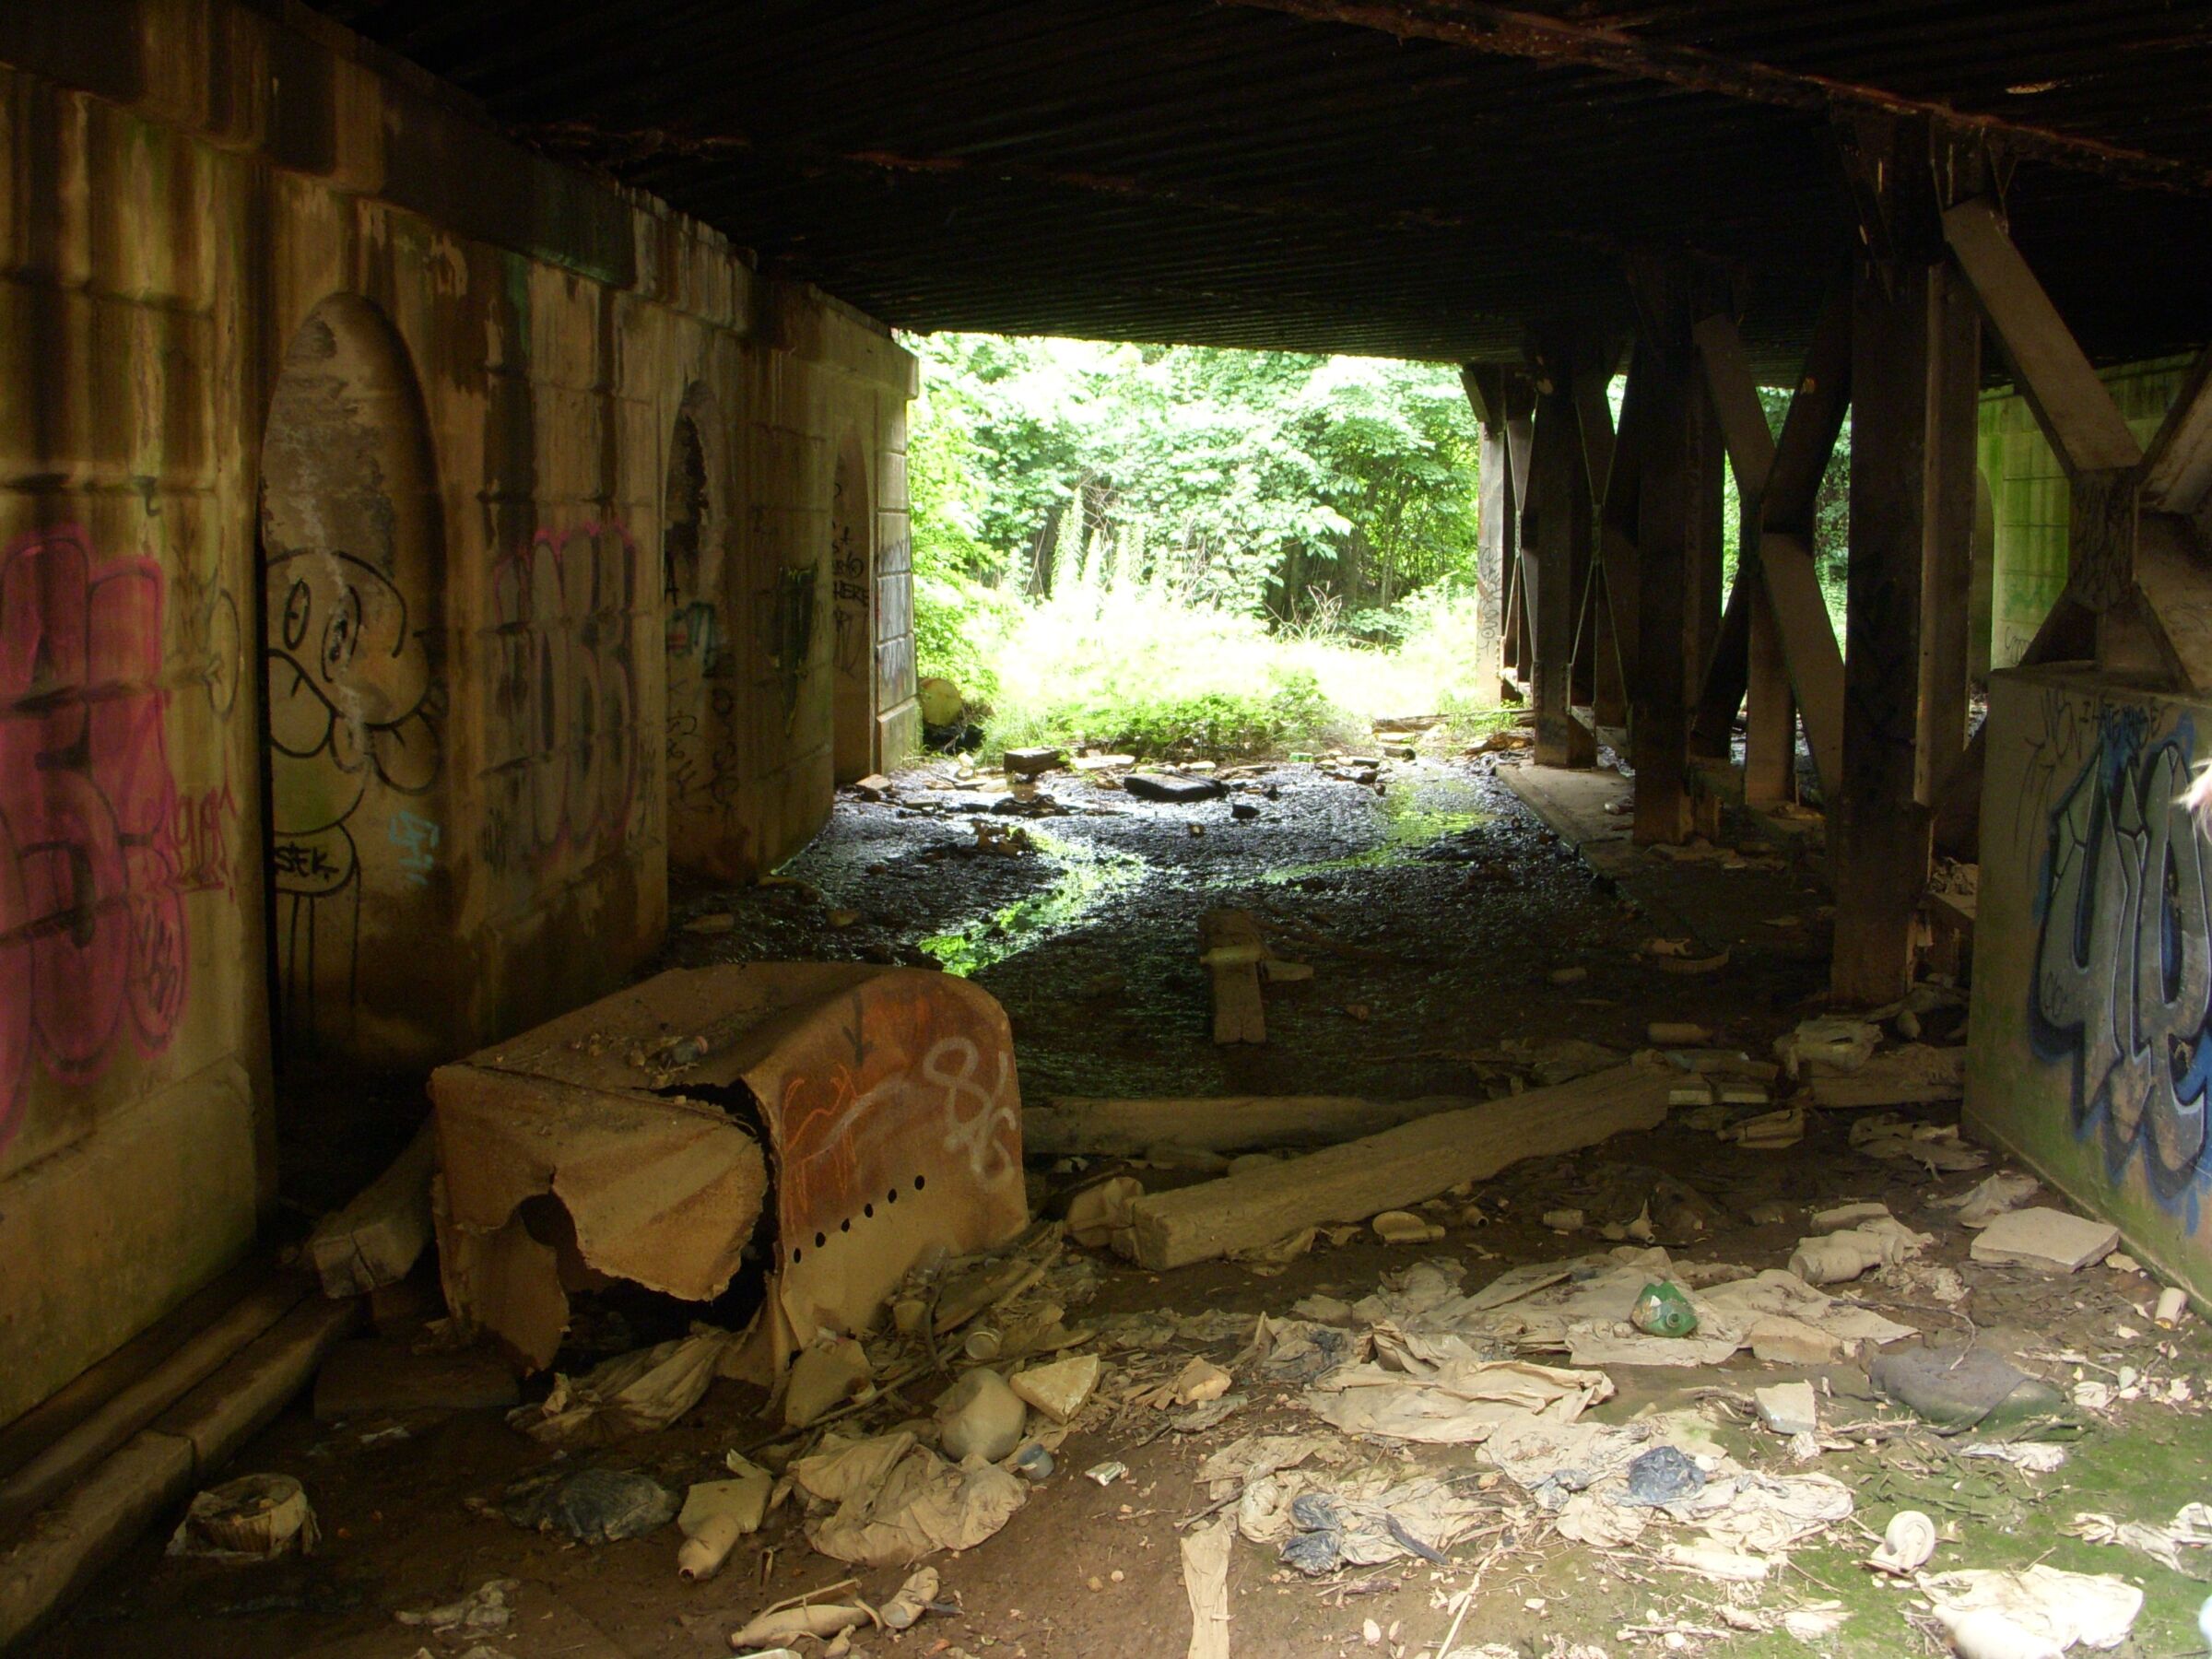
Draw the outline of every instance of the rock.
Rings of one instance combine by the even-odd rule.
[[[959,721],[965,710],[965,699],[961,688],[955,683],[940,677],[927,677],[921,679],[917,687],[917,699],[924,722],[926,725],[943,727],[954,724]]]
[[[2011,1211],[1993,1218],[1974,1241],[1971,1253],[1973,1261],[1994,1264],[2018,1264],[2054,1273],[2070,1273],[2106,1258],[2119,1244],[2118,1230],[2111,1224],[2089,1220],[2047,1207]]]
[[[1063,762],[1064,751],[1056,747],[1033,747],[1005,750],[1003,760],[1006,772],[1023,778],[1034,778],[1058,768]]]
[[[1766,1363],[1799,1366],[1818,1366],[1833,1363],[1842,1357],[1843,1343],[1832,1335],[1808,1323],[1780,1315],[1771,1315],[1758,1320],[1747,1335],[1755,1358]]]
[[[979,1367],[961,1377],[940,1399],[935,1409],[941,1445],[947,1456],[958,1462],[974,1454],[993,1464],[1011,1453],[1020,1442],[1027,1417],[1027,1405],[996,1371]]]
[[[1762,1422],[1772,1431],[1786,1436],[1814,1433],[1818,1428],[1818,1399],[1811,1382],[1800,1381],[1755,1389],[1755,1398]]]
[[[1098,1356],[1088,1354],[1029,1369],[1011,1379],[1010,1388],[1018,1397],[1060,1425],[1073,1421],[1095,1387],[1101,1369]]]
[[[1080,1246],[1096,1249],[1113,1243],[1116,1234],[1128,1235],[1133,1225],[1133,1203],[1144,1195],[1144,1184],[1133,1176],[1117,1176],[1078,1192],[1070,1201],[1066,1219],[1068,1236]]]
[[[1141,799],[1177,804],[1188,804],[1218,798],[1228,794],[1227,786],[1218,780],[1183,778],[1154,773],[1132,772],[1123,780],[1124,791]]]
[[[1229,1371],[1201,1358],[1194,1358],[1178,1376],[1173,1384],[1173,1403],[1188,1406],[1218,1399],[1227,1392],[1232,1380]]]
[[[399,1342],[367,1338],[344,1342],[335,1348],[316,1377],[312,1411],[318,1422],[420,1410],[455,1411],[512,1407],[520,1398],[513,1374],[495,1355],[481,1347],[453,1353],[417,1354]]]
[[[785,1389],[783,1411],[786,1427],[802,1430],[864,1392],[872,1381],[872,1370],[864,1348],[851,1338],[839,1338],[827,1342],[819,1342],[803,1350],[792,1362]]]
[[[1261,808],[1255,804],[1242,801],[1231,802],[1230,812],[1233,819],[1246,821],[1257,818],[1261,814]]]

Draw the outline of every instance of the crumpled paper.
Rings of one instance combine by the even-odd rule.
[[[2097,1650],[2115,1649],[2125,1641],[2143,1606],[2144,1593],[2113,1575],[2084,1575],[2037,1565],[2019,1571],[1964,1571],[1922,1577],[1915,1583],[1934,1605],[1936,1618],[1956,1648],[1971,1659],[2041,1659],[2041,1655],[2059,1654],[2077,1644]]]
[[[607,1360],[579,1378],[559,1374],[544,1402],[524,1406],[508,1414],[508,1423],[544,1443],[559,1445],[601,1445],[665,1427],[698,1402],[740,1339],[735,1333],[700,1326],[690,1335]]]
[[[1027,1500],[1021,1480],[976,1455],[953,1465],[902,1430],[861,1440],[827,1435],[818,1453],[794,1462],[789,1472],[799,1489],[834,1512],[806,1523],[806,1535],[815,1548],[832,1559],[875,1567],[905,1566],[935,1549],[968,1549],[994,1535]]]

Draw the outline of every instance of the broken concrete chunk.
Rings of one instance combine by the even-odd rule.
[[[1172,1385],[1172,1402],[1182,1406],[1194,1406],[1218,1399],[1227,1393],[1232,1380],[1230,1372],[1202,1358],[1193,1358],[1176,1378]]]
[[[1066,1220],[1068,1238],[1087,1248],[1099,1248],[1112,1244],[1119,1250],[1118,1239],[1128,1236],[1132,1219],[1132,1205],[1145,1194],[1142,1182],[1133,1176],[1117,1176],[1078,1192],[1070,1202]]]
[[[2116,1248],[2120,1238],[2116,1227],[2053,1209],[2040,1208],[2009,1211],[1992,1219],[1971,1244],[1972,1259],[1987,1263],[2019,1264],[2055,1273],[2070,1273],[2104,1259]]]
[[[940,1441],[947,1456],[957,1461],[975,1456],[993,1464],[1011,1453],[1020,1442],[1028,1411],[1024,1401],[997,1372],[980,1366],[965,1374],[938,1400],[935,1413]]]
[[[1816,1391],[1809,1382],[1797,1381],[1756,1389],[1753,1394],[1761,1420],[1770,1430],[1786,1436],[1813,1433],[1817,1430],[1818,1415]]]
[[[1047,1415],[1053,1422],[1065,1425],[1076,1418],[1096,1386],[1101,1367],[1098,1356],[1088,1354],[1030,1369],[1012,1377],[1010,1387],[1024,1402]]]
[[[1766,1315],[1751,1326],[1747,1340],[1755,1357],[1764,1363],[1795,1366],[1818,1366],[1833,1363],[1842,1357],[1845,1345],[1841,1339],[1808,1323],[1784,1315]]]

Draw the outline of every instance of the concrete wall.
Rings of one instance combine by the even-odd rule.
[[[1993,676],[1965,1116],[1974,1134],[2007,1147],[2083,1206],[2121,1225],[2134,1253],[2212,1295],[2212,1161],[2206,1157],[2206,1087],[2212,1075],[2212,922],[2206,905],[2212,848],[2176,801],[2203,749],[2196,727],[2212,724],[2207,705],[2104,683],[2085,670],[2015,669]]]
[[[446,90],[302,11],[268,17],[224,0],[110,0],[97,6],[0,6],[0,1422],[145,1325],[244,1249],[273,1182],[272,1058],[419,1068],[527,1026],[621,982],[662,937],[670,861],[743,879],[795,851],[829,811],[839,662],[862,664],[868,769],[895,762],[914,727],[911,608],[905,594],[904,413],[914,365],[878,325],[812,290],[762,280],[721,239],[644,198],[620,195],[507,145]],[[832,556],[838,454],[865,506]],[[857,573],[873,614],[843,618],[836,583]]]
[[[1990,662],[1996,668],[2017,665],[2066,583],[2071,486],[2023,397],[2008,390],[1985,394],[1980,408],[1978,462],[1990,501],[1994,555],[1987,612]],[[2101,375],[2136,438],[2146,445],[2156,431],[2192,363],[2182,357],[2119,366]]]

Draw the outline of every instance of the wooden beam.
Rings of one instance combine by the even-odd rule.
[[[1944,559],[1942,537],[1971,537],[1976,332],[1973,310],[1951,290],[1959,279],[1949,266],[1901,260],[1885,269],[1863,260],[1855,284],[1853,380],[1854,406],[1842,780],[1830,818],[1837,912],[1831,991],[1846,1006],[1878,1005],[1902,995],[1912,983],[1915,916],[1930,871],[1933,785],[1923,749],[1930,702],[1945,700],[1928,678],[1946,652],[1929,650],[1927,632],[1946,621],[1926,612],[1930,561]],[[1956,698],[1963,737],[1964,653],[1960,635]],[[1941,759],[1953,764],[1959,739]],[[1963,628],[1964,593],[1956,598]]]
[[[1668,43],[1624,30],[1467,0],[1428,0],[1418,6],[1402,0],[1228,0],[1234,4],[1382,32],[1400,40],[1423,39],[1474,52],[1565,66],[1591,68],[1732,99],[1820,114],[1854,110],[1921,116],[1963,134],[1979,135],[2009,153],[2134,183],[2196,193],[2212,187],[2212,171],[2198,162],[2161,156],[2077,134],[1906,96],[1880,88],[1727,56],[1703,48]]]
[[[1977,475],[1978,406],[1981,374],[1981,315],[1965,283],[1948,272],[1929,289],[1928,431],[1924,453],[1926,531],[1920,609],[1920,710],[1914,799],[1933,811],[1939,783],[1957,763],[1965,745],[1969,706],[1969,622]]]
[[[2142,504],[2147,509],[2196,519],[2212,504],[2212,349],[2201,354],[2149,448],[2143,474]]]
[[[1737,328],[1727,313],[1716,312],[1700,320],[1693,329],[1708,391],[1741,500],[1749,504],[1763,498],[1777,450]]]
[[[1841,784],[1845,688],[1844,660],[1836,638],[1810,544],[1795,535],[1770,528],[1761,534],[1761,576],[1824,798],[1833,802]]]
[[[1777,622],[1762,580],[1747,590],[1746,688],[1747,723],[1744,770],[1744,800],[1749,806],[1771,806],[1796,799],[1796,708]]]
[[[1761,503],[1761,527],[1793,532],[1806,546],[1813,546],[1818,496],[1848,410],[1850,396],[1852,287],[1847,278],[1834,286],[1816,328],[1775,450]]]
[[[1727,759],[1732,753],[1735,721],[1748,689],[1750,615],[1759,583],[1756,573],[1747,576],[1739,559],[1738,574],[1729,594],[1708,665],[1691,727],[1690,753],[1704,759]]]
[[[1943,231],[1953,256],[1971,285],[2036,418],[2068,474],[2124,471],[2140,465],[2142,449],[2037,278],[2015,247],[1994,205],[1983,198],[1959,203],[1942,214]]]
[[[1364,1219],[1385,1208],[1418,1203],[1464,1182],[1484,1180],[1518,1160],[1576,1150],[1618,1134],[1653,1129],[1665,1119],[1670,1079],[1665,1072],[1622,1065],[1559,1086],[1536,1088],[1463,1112],[1441,1113],[1267,1168],[1137,1198],[1133,1206],[1132,1254],[1145,1267],[1159,1271],[1274,1243],[1311,1225]]]
[[[1649,424],[1641,450],[1638,555],[1640,597],[1637,670],[1631,684],[1631,761],[1636,774],[1634,833],[1639,843],[1680,842],[1692,831],[1692,805],[1688,789],[1691,712],[1703,688],[1707,658],[1721,631],[1718,579],[1722,450],[1709,401],[1699,385],[1688,286],[1680,273],[1651,269],[1639,274],[1637,298],[1643,323],[1637,347],[1636,372],[1652,376]]]
[[[1579,426],[1571,386],[1563,371],[1546,377],[1551,390],[1539,392],[1530,471],[1529,500],[1523,519],[1523,576],[1534,632],[1533,702],[1535,718],[1535,760],[1539,766],[1579,767],[1594,764],[1594,735],[1573,715],[1571,691],[1575,607],[1582,594],[1577,576],[1587,569],[1591,538],[1592,503],[1580,448]]]

